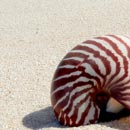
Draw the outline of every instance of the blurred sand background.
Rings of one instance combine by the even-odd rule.
[[[130,0],[20,0],[0,0],[0,130],[55,130],[59,129],[68,130],[130,130],[130,117],[124,118],[111,122],[73,128],[67,128],[60,125],[55,118],[51,107],[50,96],[50,86],[53,75],[57,65],[66,53],[72,48],[81,42],[93,37],[109,34],[123,34],[130,35]]]

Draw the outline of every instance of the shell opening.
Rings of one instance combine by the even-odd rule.
[[[113,97],[112,98],[110,94],[104,91],[99,91],[101,92],[97,92],[95,99],[97,104],[100,109],[106,111],[106,112],[117,113],[124,109],[124,106],[115,99]]]

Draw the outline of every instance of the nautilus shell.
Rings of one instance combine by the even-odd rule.
[[[60,122],[65,125],[72,126],[77,126],[95,123],[99,121],[100,116],[102,112],[106,112],[117,113],[121,111],[125,108],[130,109],[130,37],[126,36],[112,35],[106,35],[108,36],[98,37],[86,41],[78,45],[69,52],[63,59],[58,66],[53,79],[51,89],[51,100],[55,115]]]

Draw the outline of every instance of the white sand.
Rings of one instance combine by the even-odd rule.
[[[0,130],[25,130],[29,129],[38,130],[55,130],[59,129],[72,130],[130,130],[130,117],[125,118],[112,122],[93,125],[79,127],[77,128],[65,128],[59,125],[53,114],[50,101],[50,86],[52,77],[57,65],[65,54],[73,47],[86,39],[107,34],[125,34],[130,35],[130,0],[11,0],[0,0]]]

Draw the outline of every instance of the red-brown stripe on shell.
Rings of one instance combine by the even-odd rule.
[[[95,39],[88,40],[78,45],[69,52],[63,59],[57,68],[52,82],[51,91],[51,100],[54,111],[56,116],[61,123],[65,125],[72,126],[76,126],[94,123],[98,122],[99,116],[101,111],[105,109],[109,109],[107,105],[112,105],[110,102],[111,97],[117,101],[118,101],[118,105],[122,106],[122,105],[129,109],[130,109],[130,39],[128,36],[108,35],[107,36],[99,37],[93,38]],[[110,110],[111,108],[114,106],[110,106]]]

